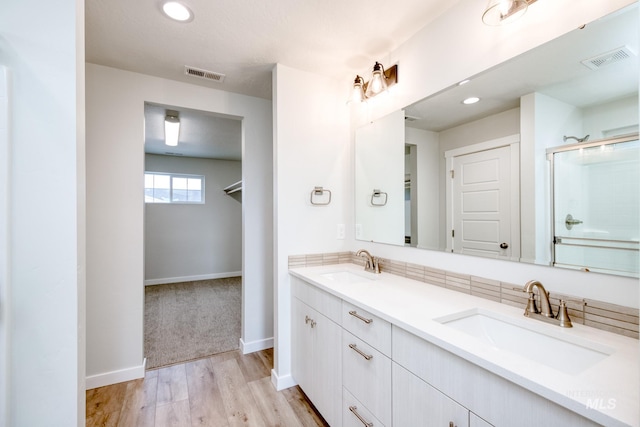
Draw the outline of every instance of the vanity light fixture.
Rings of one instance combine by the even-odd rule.
[[[193,18],[193,14],[191,10],[184,4],[180,2],[176,1],[167,1],[162,4],[162,10],[166,16],[176,21],[183,22],[190,22]]]
[[[495,26],[509,23],[514,21],[525,14],[529,5],[535,2],[537,0],[490,0],[482,16],[482,20],[486,25]]]
[[[166,112],[164,124],[165,130],[165,144],[168,146],[177,146],[179,137],[180,126],[180,122],[178,112],[171,110],[167,110]]]
[[[349,102],[360,102],[373,97],[385,91],[390,87],[397,83],[397,64],[385,70],[386,69],[377,60],[373,68],[371,80],[368,82],[364,82],[364,79],[360,76],[358,74],[354,80],[352,95]]]
[[[480,101],[480,98],[476,97],[471,97],[464,99],[462,102],[463,104],[468,105],[474,104]]]

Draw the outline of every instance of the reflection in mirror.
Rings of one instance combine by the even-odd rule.
[[[582,143],[548,149],[548,155],[551,162],[553,202],[553,231],[552,236],[553,248],[552,259],[555,266],[578,269],[585,268],[594,271],[638,277],[639,267],[639,237],[640,227],[638,222],[640,185],[640,146],[637,135],[629,137],[617,138],[589,143]]]
[[[405,153],[403,173],[393,172],[396,180],[404,183],[404,206],[395,217],[391,215],[370,224],[359,201],[356,206],[356,238],[384,243],[401,244],[428,249],[456,251],[453,240],[456,231],[452,227],[452,202],[449,186],[452,174],[446,163],[445,154],[509,137],[517,137],[519,146],[518,174],[512,183],[520,189],[518,229],[510,232],[518,237],[516,255],[505,258],[545,265],[553,265],[551,182],[550,166],[546,156],[546,148],[572,144],[590,134],[589,141],[611,138],[638,132],[638,4],[634,5],[600,19],[469,79],[467,84],[454,86],[404,109],[405,123],[404,136],[386,137],[399,143],[387,153],[377,152],[378,157],[384,159],[396,156],[395,152]],[[474,255],[495,257],[506,242],[512,250],[514,243],[495,233],[489,238],[480,225],[474,238],[497,247]],[[367,168],[367,161],[361,157],[362,133],[356,130],[356,168]],[[470,105],[461,102],[471,96],[479,96],[480,102]],[[389,233],[367,234],[363,230],[386,228]],[[393,170],[377,167],[389,180]],[[358,177],[355,190],[360,194]],[[633,239],[632,234],[623,239]],[[634,219],[638,222],[637,210]]]

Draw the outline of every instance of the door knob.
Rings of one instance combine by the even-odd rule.
[[[506,249],[510,246],[505,242],[504,242],[500,244],[500,248],[502,249]]]

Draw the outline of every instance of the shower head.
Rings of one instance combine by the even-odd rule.
[[[585,137],[581,138],[580,138],[573,136],[565,136],[563,137],[563,141],[565,142],[569,139],[573,139],[577,141],[579,143],[585,142],[589,139],[590,135],[586,135]]]

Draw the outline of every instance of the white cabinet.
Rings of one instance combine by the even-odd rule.
[[[310,306],[307,302],[318,307],[318,303],[323,307],[336,306],[334,312],[340,314],[340,300],[328,294],[319,298],[312,290],[303,288],[310,285],[301,282],[298,296],[307,301],[304,302],[296,297],[292,298],[291,315],[292,329],[292,361],[291,371],[294,378],[326,421],[333,427],[340,427],[342,423],[342,360],[341,356],[342,328],[329,318]],[[333,311],[329,307],[328,312]]]
[[[343,386],[369,411],[386,426],[391,426],[391,360],[372,346],[347,331],[343,330],[342,350],[343,366]]]
[[[469,427],[469,411],[427,383],[397,364],[393,362],[393,426],[403,426],[446,427],[450,426],[461,427]]]
[[[517,385],[400,328],[393,326],[392,332],[393,340],[392,353],[394,362],[400,365],[475,414],[483,420],[495,426],[538,427],[544,425],[556,425],[566,427],[578,427],[597,426],[597,424],[524,388]]]

